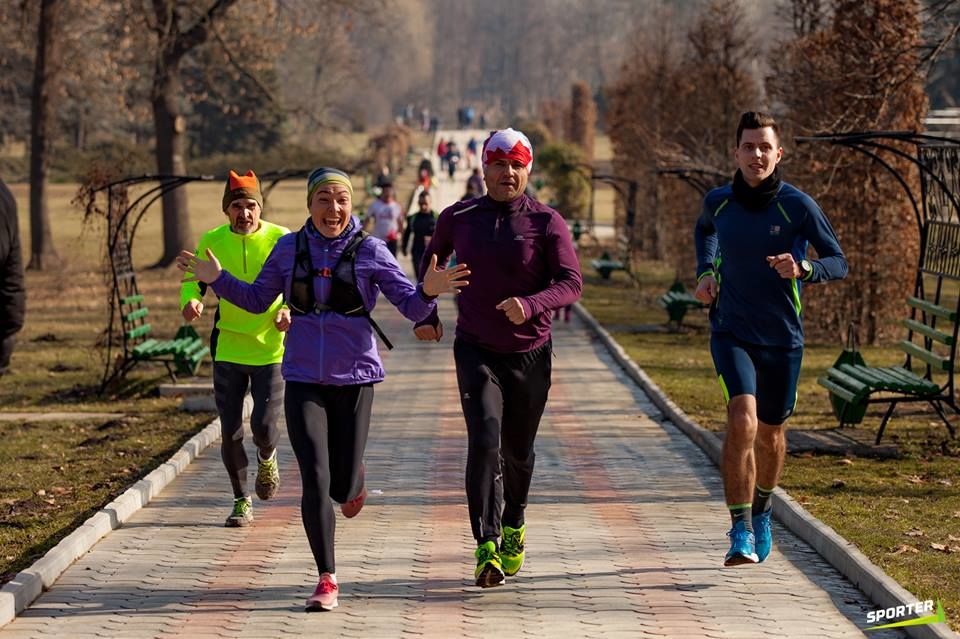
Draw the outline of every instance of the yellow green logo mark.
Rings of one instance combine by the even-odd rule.
[[[936,603],[936,614],[926,616],[892,623],[888,624],[872,626],[865,629],[867,630],[885,629],[912,626],[925,625],[935,623],[946,623],[946,615],[939,598]]]

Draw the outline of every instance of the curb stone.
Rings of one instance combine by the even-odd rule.
[[[867,596],[877,606],[886,608],[915,603],[918,599],[872,562],[852,544],[807,511],[779,486],[773,496],[773,512],[778,520],[809,545]],[[578,316],[597,336],[620,366],[646,393],[665,416],[705,452],[716,466],[720,466],[721,444],[719,438],[692,420],[663,392],[579,301],[573,308]],[[909,635],[918,639],[960,639],[945,623],[900,628]]]
[[[101,509],[29,567],[16,574],[12,580],[0,588],[0,628],[9,623],[46,590],[50,588],[64,571],[75,561],[87,552],[102,538],[121,525],[155,497],[172,481],[205,449],[220,438],[220,419],[216,418],[188,441],[170,458]],[[243,415],[245,419],[251,415],[253,405],[251,395],[244,397]]]

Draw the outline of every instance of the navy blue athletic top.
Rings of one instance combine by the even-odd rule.
[[[811,260],[812,271],[804,282],[821,282],[845,277],[848,266],[831,225],[822,211],[813,199],[792,185],[783,182],[772,201],[763,209],[748,209],[735,199],[731,183],[714,189],[705,196],[703,210],[695,228],[698,282],[705,274],[713,274],[719,284],[719,295],[710,313],[713,332],[730,332],[739,339],[751,344],[792,348],[804,345],[799,280],[781,278],[775,269],[769,266],[766,257],[790,252],[798,263],[806,257],[808,242],[815,248],[819,259]]]

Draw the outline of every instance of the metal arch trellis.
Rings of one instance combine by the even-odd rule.
[[[908,131],[866,131],[864,132],[830,133],[795,138],[798,144],[824,142],[852,149],[869,157],[891,173],[904,190],[912,206],[918,227],[920,260],[925,255],[927,222],[934,221],[946,222],[951,221],[960,222],[960,142],[951,138]],[[919,195],[915,193],[901,173],[882,157],[881,152],[887,152],[911,162],[919,171],[921,191]],[[923,264],[918,264],[918,271],[915,287],[916,294],[923,298],[924,284],[921,268]],[[916,157],[897,147],[892,143],[905,143],[915,145]]]
[[[668,166],[655,168],[657,176],[665,176],[679,179],[693,188],[702,196],[712,189],[730,180],[730,175],[713,169],[699,167]]]
[[[105,192],[107,207],[106,213],[107,223],[106,245],[112,288],[108,323],[105,331],[106,359],[100,389],[101,393],[112,383],[126,374],[132,364],[121,357],[114,357],[114,353],[127,353],[128,335],[122,330],[117,330],[123,300],[140,294],[136,279],[132,258],[132,249],[137,229],[144,216],[153,204],[165,194],[192,182],[224,181],[226,176],[199,175],[189,176],[165,175],[143,175],[114,180],[90,189],[88,193],[88,211],[94,208],[97,195]],[[296,169],[266,173],[259,176],[264,188],[265,199],[279,182],[289,179],[305,178],[309,175],[310,169]],[[129,188],[143,183],[157,183],[130,201]]]
[[[907,131],[867,131],[863,132],[833,133],[796,137],[797,144],[820,142],[846,147],[868,156],[889,171],[902,186],[910,201],[915,214],[921,241],[921,255],[924,243],[923,230],[927,221],[960,221],[960,184],[957,172],[960,168],[960,142],[951,138]],[[911,189],[904,176],[881,156],[879,152],[888,152],[909,161],[917,167],[921,181],[921,192],[919,196]],[[905,143],[915,145],[916,155],[911,155],[891,143]]]

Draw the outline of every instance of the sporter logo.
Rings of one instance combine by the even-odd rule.
[[[918,601],[910,604],[867,612],[867,622],[873,624],[881,621],[901,618],[909,615],[932,612],[934,608],[934,600],[927,600],[922,602]],[[936,614],[879,625],[875,625],[865,629],[871,630],[942,623],[946,622],[945,612],[939,600],[936,600]]]

